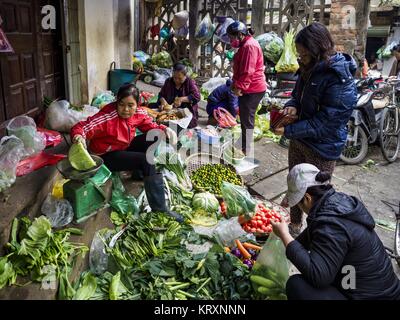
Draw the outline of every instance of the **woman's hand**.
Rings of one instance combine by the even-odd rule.
[[[297,114],[297,109],[294,107],[286,107],[285,109],[284,107],[283,114],[285,115],[296,116]]]
[[[179,97],[176,97],[174,103],[174,104],[176,108],[180,108],[183,102],[183,99]]]
[[[167,127],[165,131],[167,137],[170,143],[170,144],[175,145],[177,144],[178,140],[178,139],[177,135],[175,131],[168,127]]]
[[[243,94],[241,90],[242,89],[235,88],[237,87],[232,87],[232,91],[235,96],[239,97],[243,96]]]
[[[83,137],[84,136],[78,135],[76,135],[73,140],[74,145],[75,144],[82,143],[82,144],[86,150],[87,146],[86,141]]]
[[[274,128],[274,132],[273,130],[274,134],[275,134],[279,136],[283,136],[284,134],[285,129],[284,127],[280,127],[275,129]]]
[[[283,222],[279,222],[275,220],[271,220],[271,224],[273,229],[274,234],[278,237],[283,241],[285,247],[295,239],[290,235],[289,231],[288,222],[284,220],[281,221]]]

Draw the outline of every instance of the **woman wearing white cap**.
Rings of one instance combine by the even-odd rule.
[[[281,238],[286,248],[286,256],[301,273],[292,277],[288,280],[286,289],[289,300],[322,300],[365,299],[400,300],[400,282],[395,273],[390,260],[381,241],[374,230],[375,226],[374,220],[361,201],[356,198],[336,191],[328,182],[331,178],[330,174],[322,172],[314,166],[309,164],[301,164],[294,167],[289,174],[287,199],[290,207],[298,205],[307,215],[307,227],[295,240],[290,234],[287,222],[276,223],[272,222],[274,233]]]

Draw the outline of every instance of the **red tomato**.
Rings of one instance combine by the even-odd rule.
[[[251,231],[253,233],[254,233],[258,230],[255,228],[251,228],[250,232]]]
[[[260,228],[264,231],[262,232],[267,232],[268,228],[266,225],[265,225]]]
[[[259,220],[258,223],[258,227],[262,227],[264,224],[265,223],[261,220]]]
[[[271,231],[273,230],[271,225],[270,224],[267,228],[266,232],[269,233],[273,232]]]

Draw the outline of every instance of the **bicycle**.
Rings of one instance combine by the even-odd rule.
[[[394,204],[382,200],[382,204],[383,203],[392,209],[395,215],[396,221],[395,235],[394,244],[394,249],[393,249],[386,247],[385,248],[390,258],[396,261],[399,267],[400,267],[400,202],[398,206]]]
[[[399,89],[397,88],[400,83],[400,79],[388,79],[386,82],[391,88],[390,92],[391,96],[391,100],[388,105],[384,109],[381,117],[380,124],[380,144],[382,153],[384,157],[390,163],[395,162],[398,156],[400,148],[400,112]]]

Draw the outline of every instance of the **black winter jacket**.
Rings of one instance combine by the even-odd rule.
[[[363,204],[358,199],[336,191],[332,188],[314,205],[307,219],[308,227],[297,239],[288,245],[286,252],[288,258],[297,268],[311,285],[317,288],[333,286],[350,299],[358,300],[363,299],[385,300],[400,299],[400,281],[394,272],[392,264],[381,241],[374,230],[375,226],[374,220]],[[346,266],[353,266],[355,270],[355,289],[342,289],[342,279],[350,274],[342,268]]]

